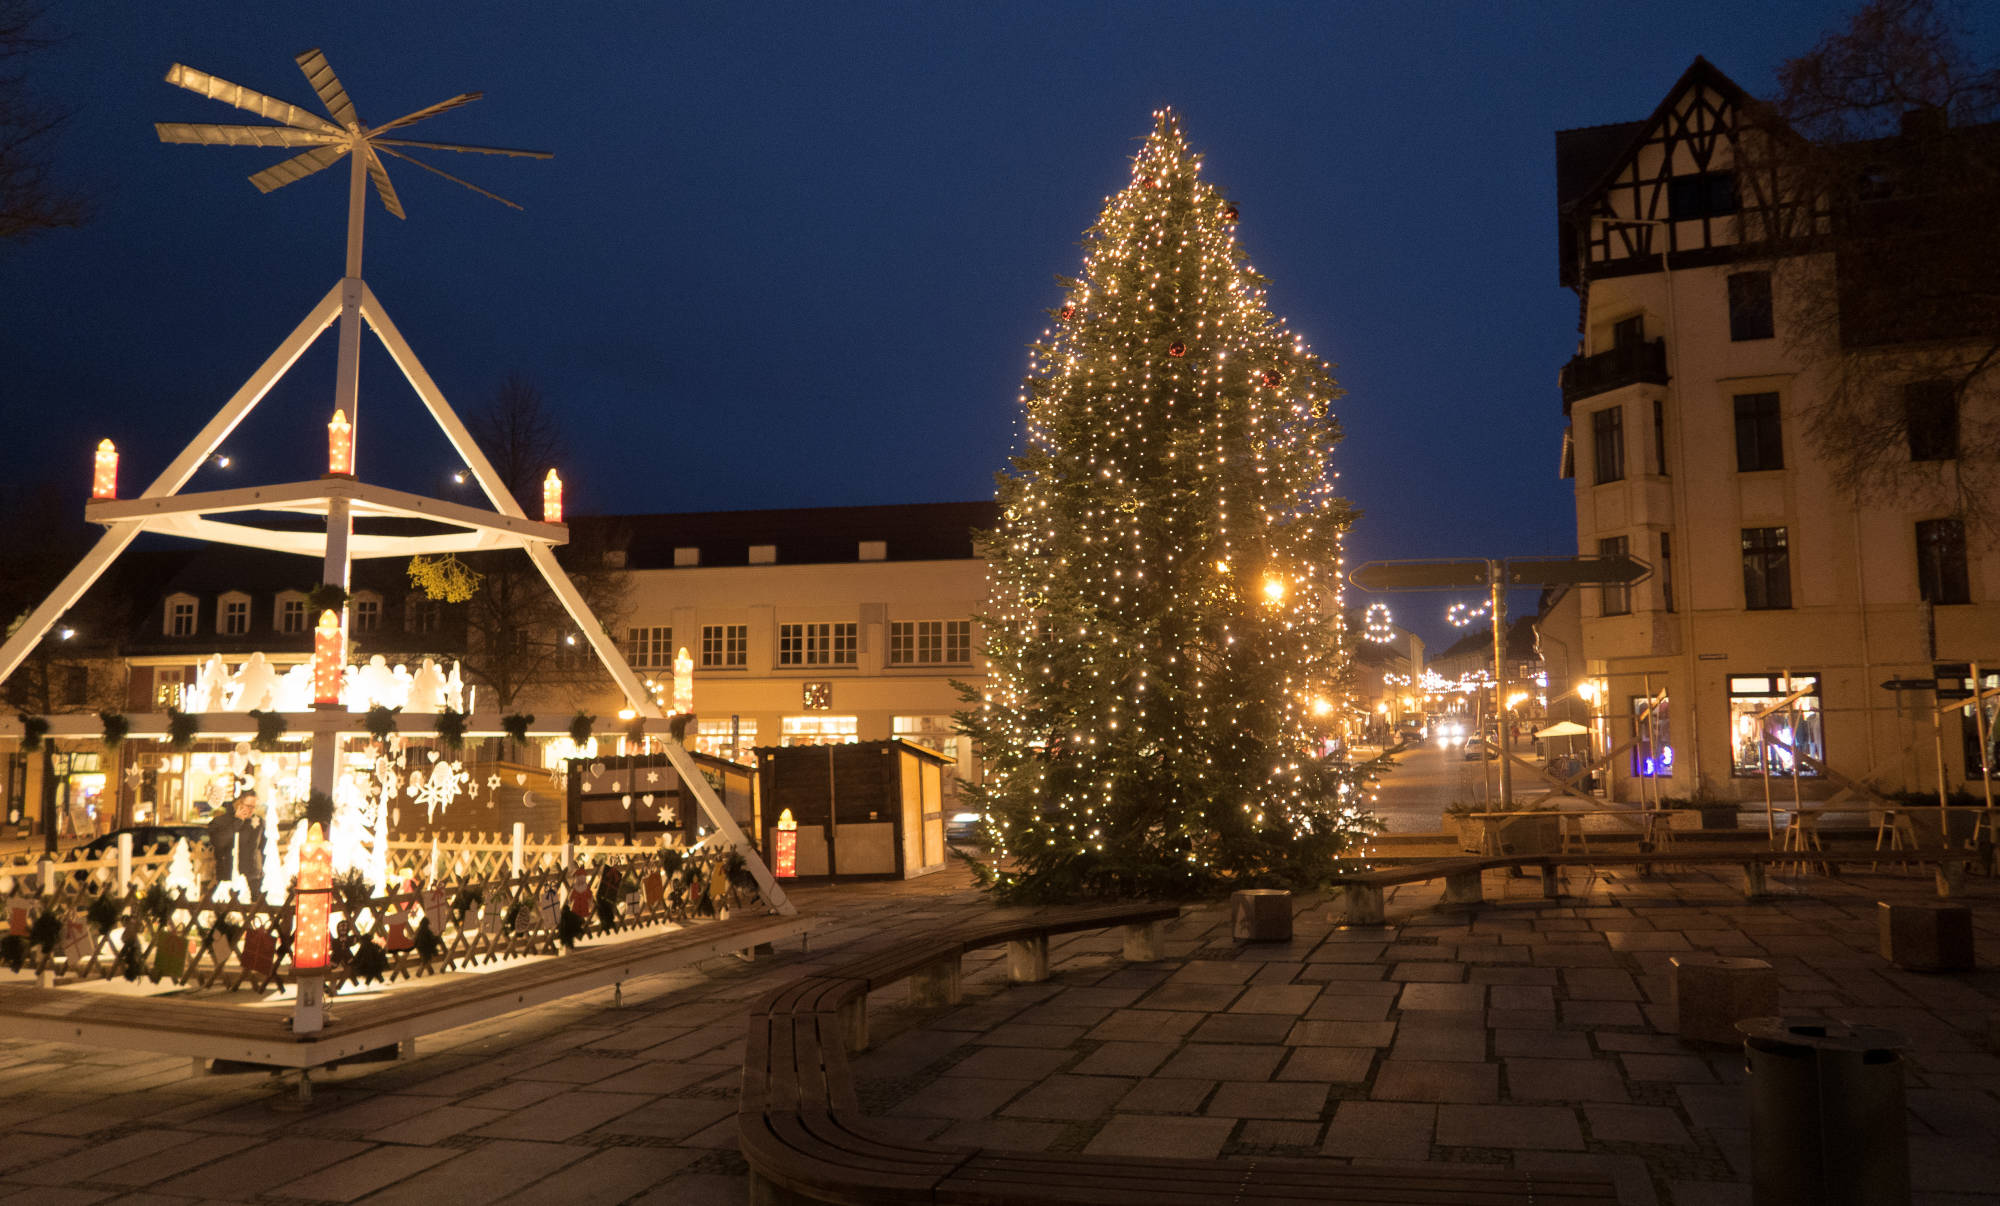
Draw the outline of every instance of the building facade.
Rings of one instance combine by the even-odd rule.
[[[1982,774],[1973,721],[1955,713],[1934,730],[1932,681],[1965,675],[1959,664],[2000,665],[2000,554],[1969,539],[1947,485],[1957,444],[1943,442],[1913,416],[1907,427],[1908,481],[1900,504],[1862,503],[1841,489],[1808,426],[1835,366],[1803,354],[1788,330],[1801,305],[1740,242],[1748,192],[1739,178],[1752,98],[1699,58],[1648,118],[1557,134],[1562,281],[1581,298],[1581,346],[1562,371],[1565,474],[1574,477],[1579,552],[1631,555],[1654,566],[1645,582],[1580,591],[1583,657],[1598,752],[1612,751],[1612,792],[1624,799],[1709,791],[1738,800],[1762,799],[1768,771],[1782,795],[1825,796],[1842,777],[1889,789],[1935,790],[1940,774],[1954,786]]]

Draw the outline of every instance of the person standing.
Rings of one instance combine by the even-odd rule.
[[[261,895],[264,826],[257,812],[257,795],[254,790],[240,793],[226,810],[219,810],[208,826],[218,887],[229,884],[240,874],[253,897]]]

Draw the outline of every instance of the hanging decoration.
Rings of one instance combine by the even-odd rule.
[[[432,600],[456,603],[469,600],[478,589],[484,577],[466,565],[452,553],[438,557],[414,556],[408,564],[407,571],[411,583]]]
[[[1169,356],[1179,358],[1185,356],[1186,348],[1184,342],[1178,340],[1171,343],[1167,349]]]
[[[1394,634],[1392,613],[1387,604],[1382,602],[1373,602],[1364,611],[1364,634],[1368,640],[1377,643],[1386,643],[1393,639]]]
[[[99,500],[115,499],[119,455],[113,443],[109,438],[101,440],[95,451],[91,498]]]
[[[1490,601],[1483,601],[1475,604],[1470,604],[1462,602],[1454,603],[1447,609],[1446,621],[1455,627],[1464,628],[1489,615],[1491,610]]]
[[[130,731],[130,720],[122,714],[109,711],[100,711],[99,715],[102,728],[102,740],[107,750],[116,750],[124,740]]]

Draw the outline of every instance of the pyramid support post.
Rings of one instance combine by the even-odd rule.
[[[781,915],[793,915],[798,909],[788,898],[757,851],[751,847],[743,832],[717,796],[683,745],[670,735],[663,745],[669,762],[680,776],[682,784],[693,792],[702,810],[721,836],[743,855],[746,867],[750,871],[766,901]]]

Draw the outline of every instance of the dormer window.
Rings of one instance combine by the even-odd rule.
[[[218,631],[221,635],[232,636],[248,635],[250,627],[250,597],[242,592],[230,592],[222,595],[218,602]]]
[[[698,546],[684,546],[673,548],[673,566],[678,567],[693,567],[700,565],[700,550]]]
[[[303,592],[287,591],[279,594],[274,607],[274,626],[281,634],[298,634],[306,632],[310,626],[306,616],[307,605]]]
[[[364,591],[355,593],[350,599],[349,610],[350,631],[355,632],[372,632],[380,629],[382,612],[382,599],[377,593]]]
[[[773,544],[751,545],[748,550],[748,563],[753,564],[772,564],[776,562],[777,554],[777,546]]]
[[[886,541],[876,540],[858,542],[858,560],[865,561],[880,561],[886,559]]]
[[[198,601],[193,595],[176,594],[168,597],[165,606],[163,631],[165,635],[175,637],[190,637],[196,634],[197,626]]]

